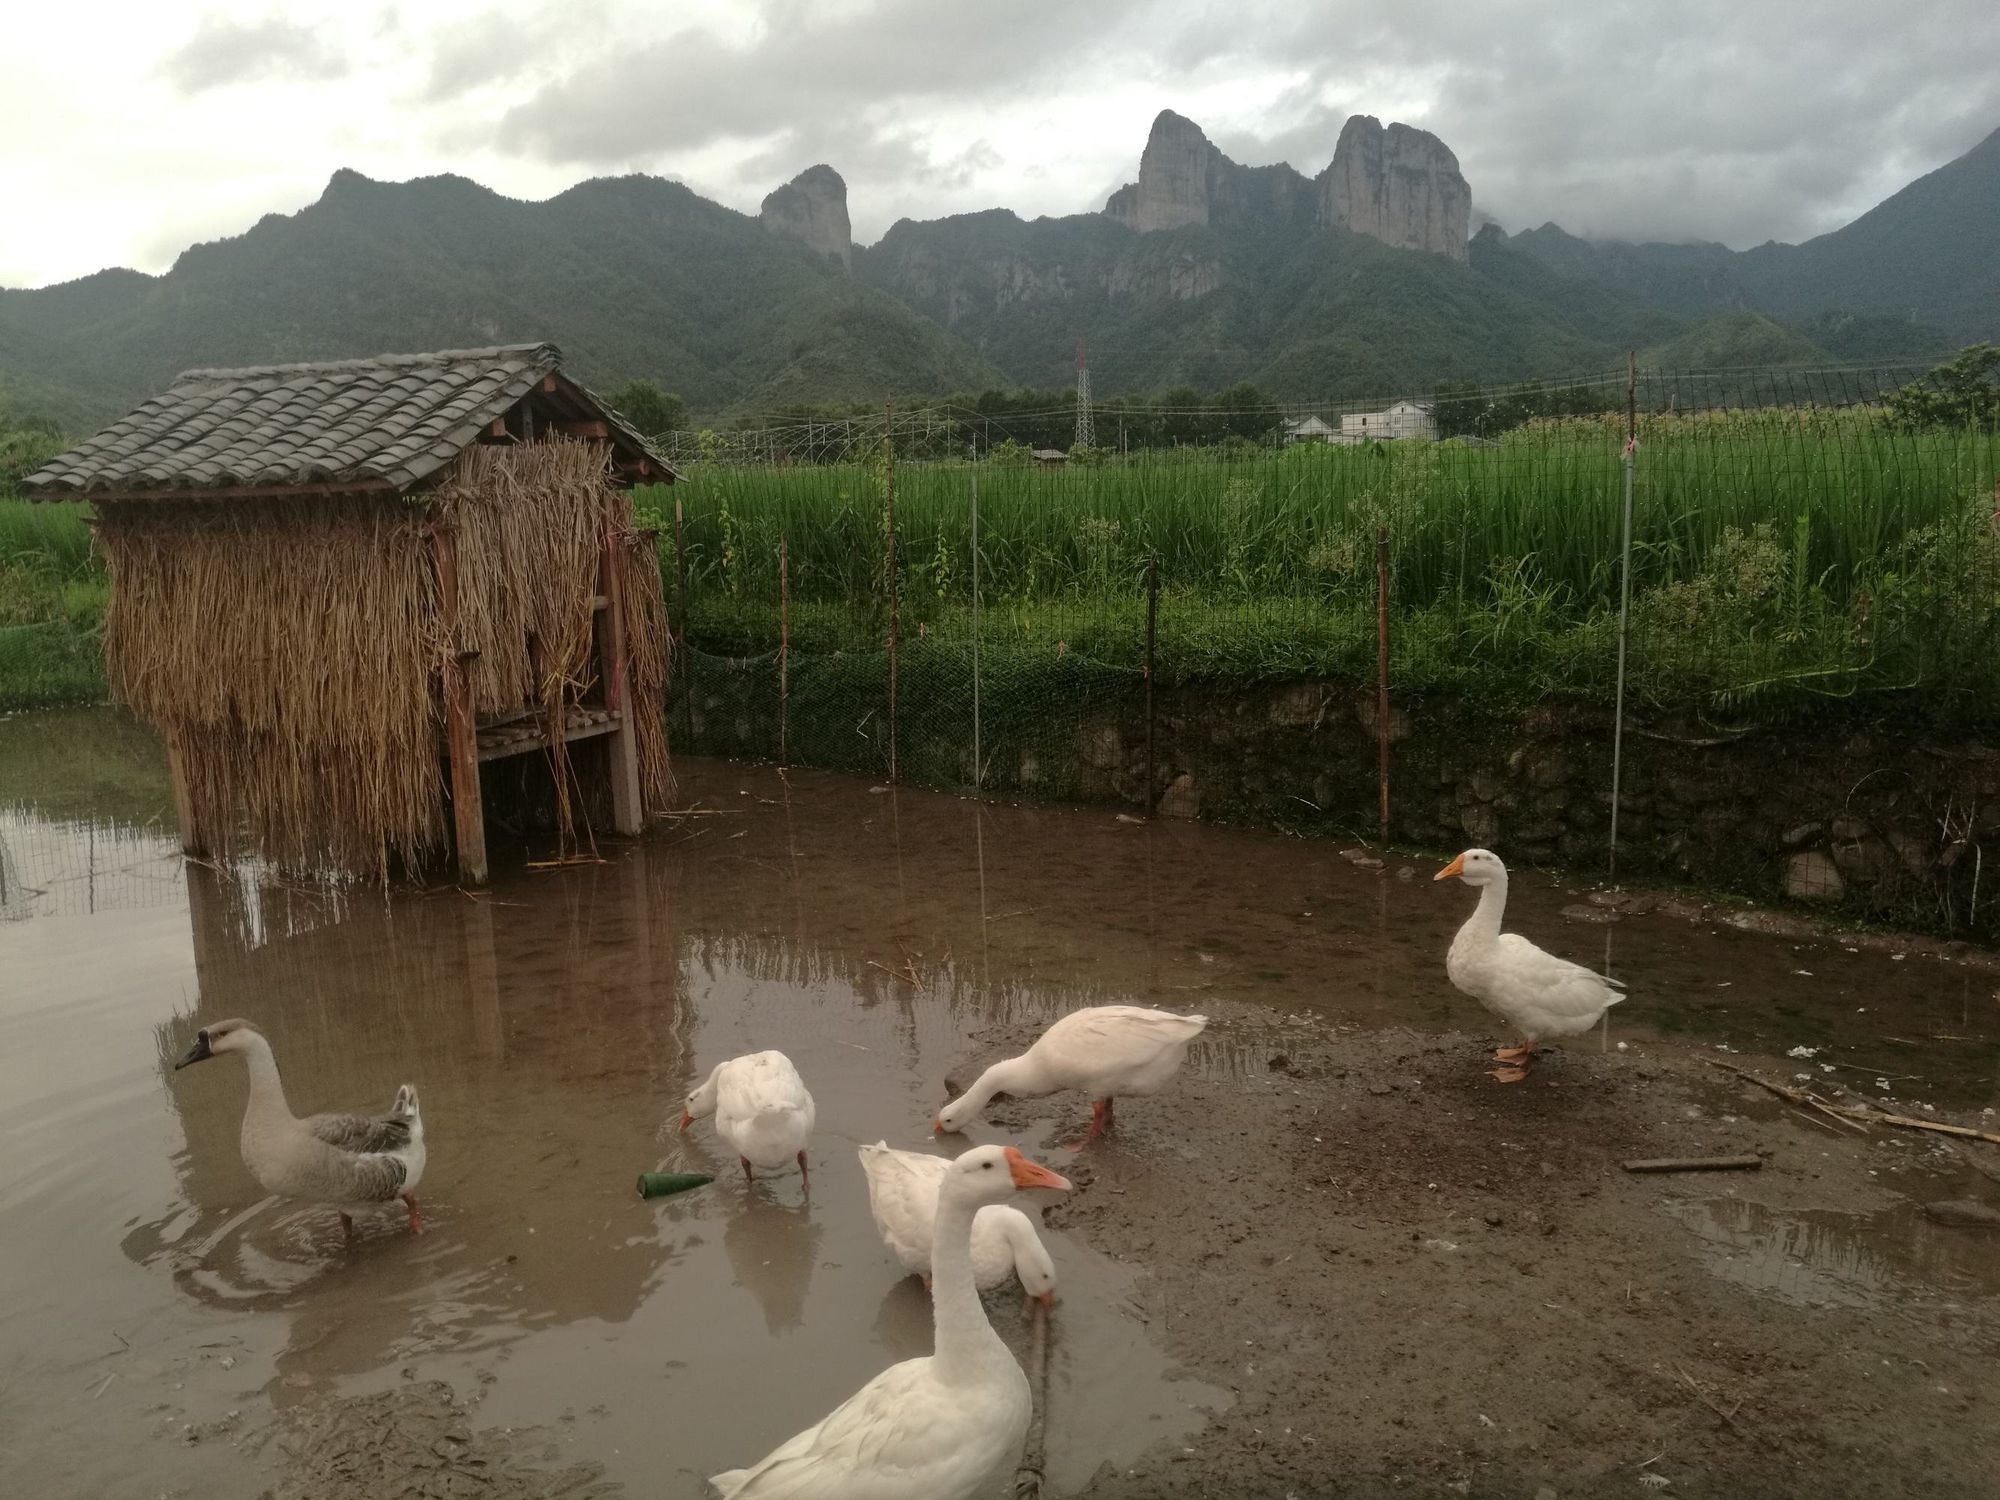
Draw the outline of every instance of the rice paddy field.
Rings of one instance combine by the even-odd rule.
[[[1147,562],[1158,566],[1157,669],[1165,679],[1375,676],[1378,536],[1386,532],[1391,686],[1403,692],[1457,692],[1505,705],[1559,698],[1608,703],[1615,687],[1625,464],[1617,420],[1539,423],[1478,447],[1454,441],[1295,448],[1216,458],[1191,449],[1055,470],[964,462],[894,467],[895,602],[902,639],[980,642],[989,653],[1052,663],[1069,655],[1133,670],[1144,664]],[[1940,722],[1984,721],[2000,678],[1994,648],[2000,564],[1994,489],[2000,441],[1991,431],[1907,433],[1867,411],[1738,413],[1643,420],[1633,465],[1629,687],[1636,704],[1713,716],[1768,715],[1892,697]],[[889,629],[886,474],[880,461],[824,467],[691,468],[685,483],[641,496],[659,532],[670,597],[684,577],[686,635],[695,648],[741,658],[787,646],[792,654],[879,652]]]

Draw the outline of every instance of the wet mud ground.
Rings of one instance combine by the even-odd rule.
[[[756,1457],[929,1339],[927,1302],[874,1238],[854,1144],[921,1145],[943,1089],[1077,1005],[1125,1001],[1201,1010],[1215,1019],[1171,1092],[1122,1106],[1113,1136],[1070,1158],[1088,1108],[1074,1098],[998,1102],[963,1140],[1016,1142],[1077,1182],[1044,1216],[1061,1298],[1049,1325],[1046,1495],[1992,1495],[2000,1403],[2000,1233],[1932,1223],[1923,1202],[2000,1199],[2000,1148],[1810,1117],[1710,1066],[1710,1058],[1994,1130],[2000,975],[1977,954],[1938,957],[1854,938],[1779,936],[1665,910],[1611,913],[1578,888],[1518,877],[1509,925],[1627,979],[1633,999],[1511,1089],[1483,1076],[1495,1028],[1444,980],[1441,955],[1472,894],[1394,855],[1375,870],[1329,846],[1210,828],[1128,825],[1103,812],[989,806],[838,777],[689,762],[679,767],[690,815],[603,864],[507,873],[481,898],[450,890],[338,898],[181,865],[164,834],[164,787],[148,746],[101,715],[0,720],[0,1138],[0,1493],[43,1496],[701,1495],[700,1475]],[[386,1103],[404,1077],[421,1087],[431,1143],[421,1238],[387,1212],[350,1248],[328,1212],[265,1201],[234,1151],[245,1086],[231,1059],[169,1071],[196,1024],[242,1014],[271,1035],[296,1110]],[[810,1204],[795,1172],[746,1188],[704,1129],[673,1135],[679,1099],[716,1058],[771,1044],[795,1058],[820,1105]],[[1624,1158],[1759,1153],[1758,1172],[1634,1177]],[[654,1166],[718,1171],[711,1188],[644,1204],[632,1178]],[[1031,1347],[1015,1298],[994,1293],[988,1308],[1017,1351]]]

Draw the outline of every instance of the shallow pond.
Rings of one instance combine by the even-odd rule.
[[[1266,1006],[1268,1027],[1211,1030],[1191,1064],[1220,1078],[1266,1071],[1285,1026],[1483,1029],[1484,1018],[1444,982],[1441,955],[1471,896],[1403,860],[1366,870],[1324,845],[1205,827],[1133,825],[1106,812],[989,805],[826,775],[687,761],[676,767],[688,812],[644,844],[606,846],[604,863],[503,871],[490,890],[336,894],[184,864],[175,853],[158,747],[118,716],[97,711],[0,719],[0,1493],[258,1495],[287,1462],[282,1413],[313,1402],[441,1379],[477,1401],[479,1425],[532,1429],[548,1462],[589,1463],[636,1493],[698,1496],[703,1473],[751,1460],[831,1407],[885,1364],[929,1348],[928,1302],[876,1239],[853,1146],[877,1139],[923,1148],[945,1074],[981,1052],[976,1033],[997,1021],[1038,1025],[1079,1004],[1126,1001],[1195,1008],[1210,994]],[[1670,1036],[1873,1089],[1879,1075],[1910,1108],[1992,1104],[1996,974],[1987,969],[1655,918],[1601,926],[1562,916],[1581,896],[1527,876],[1517,880],[1512,924],[1632,980],[1632,998],[1585,1048]],[[235,1060],[170,1071],[199,1022],[250,1018],[272,1039],[295,1111],[385,1106],[402,1080],[420,1085],[430,1142],[421,1237],[384,1210],[349,1247],[332,1213],[265,1201],[235,1150],[245,1083]],[[1096,1469],[1192,1436],[1230,1393],[1176,1371],[1133,1304],[1143,1271],[1051,1230],[1062,1287],[1049,1338],[1048,1476],[1056,1493],[1078,1493]],[[768,1045],[796,1060],[819,1104],[810,1204],[795,1171],[747,1187],[707,1127],[675,1135],[680,1099],[715,1060]],[[1684,1218],[1725,1275],[1758,1285],[1757,1255],[1800,1229],[1721,1211]],[[1885,1232],[1825,1275],[1862,1289],[1900,1277],[1898,1239]],[[658,1166],[716,1171],[712,1187],[650,1204],[634,1195],[635,1174]],[[1016,1298],[995,1294],[989,1308],[1017,1349],[1028,1345]],[[1931,1248],[1909,1225],[1912,1276]]]

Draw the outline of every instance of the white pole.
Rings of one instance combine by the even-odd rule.
[[[977,498],[977,471],[975,466],[971,475],[972,617],[973,639],[973,723],[975,790],[983,789],[983,754],[981,738],[980,617],[978,505]]]
[[[1612,772],[1609,867],[1609,878],[1616,881],[1617,839],[1621,794],[1623,713],[1629,617],[1631,543],[1636,435],[1636,372],[1634,357],[1628,351],[1628,439],[1623,456],[1623,488],[1621,556],[1621,579],[1614,717],[1614,756]]]

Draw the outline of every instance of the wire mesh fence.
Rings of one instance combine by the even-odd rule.
[[[854,421],[817,461],[693,462],[683,484],[649,493],[683,650],[669,720],[679,751],[788,760],[914,782],[1371,831],[1378,826],[1377,744],[1396,742],[1391,835],[1428,843],[1506,833],[1531,859],[1604,859],[1616,815],[1648,864],[1711,878],[1695,848],[1656,829],[1706,818],[1708,844],[1728,843],[1728,823],[1705,794],[1678,813],[1659,804],[1663,755],[1722,749],[1742,802],[1798,747],[1871,731],[1976,739],[2000,719],[2000,439],[1989,422],[1913,422],[1881,398],[1907,371],[1640,377],[1443,394],[1408,404],[1398,438],[1341,440],[1354,424],[1322,422],[1332,441],[1282,440],[1308,426],[1291,416],[1273,441],[1034,456],[1026,444],[990,451],[935,415]],[[1523,738],[1550,740],[1575,763],[1531,786],[1520,759]],[[1476,762],[1511,737],[1515,754],[1499,788],[1464,786]],[[1947,853],[1961,808],[1935,809],[1924,871]],[[1745,888],[1803,875],[1759,846]],[[1611,792],[1613,743],[1629,729],[1635,780]],[[1962,929],[1995,893],[1954,894],[1947,924]],[[1851,886],[1830,834],[1823,877]],[[1390,713],[1376,700],[1384,617]],[[1623,481],[1632,472],[1629,548]]]

